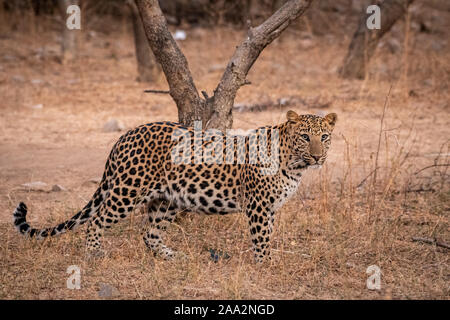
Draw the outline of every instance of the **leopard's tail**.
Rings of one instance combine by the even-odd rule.
[[[56,236],[67,232],[83,224],[89,220],[99,208],[104,198],[107,182],[103,178],[99,187],[94,194],[92,199],[87,203],[85,207],[71,218],[53,227],[40,229],[32,228],[26,220],[27,210],[27,206],[21,201],[14,211],[13,216],[13,221],[16,228],[21,234],[30,238],[42,239],[51,236]]]

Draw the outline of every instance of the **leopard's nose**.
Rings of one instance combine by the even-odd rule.
[[[320,160],[321,156],[319,155],[311,155],[313,159],[317,162]]]

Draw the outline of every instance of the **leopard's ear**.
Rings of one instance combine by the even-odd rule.
[[[324,118],[326,122],[330,125],[331,129],[333,129],[337,120],[337,114],[335,113],[329,113],[331,114],[327,114]]]
[[[295,112],[291,110],[289,110],[286,115],[288,121],[291,122],[297,122],[299,119],[299,115]]]

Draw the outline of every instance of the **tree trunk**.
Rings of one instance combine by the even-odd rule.
[[[374,53],[379,41],[385,33],[389,31],[396,21],[402,17],[413,0],[385,0],[379,5],[381,14],[381,28],[377,29],[369,30],[366,25],[366,21],[369,16],[366,12],[366,7],[365,7],[357,29],[350,44],[347,54],[344,60],[343,64],[339,70],[339,75],[344,78],[351,78],[364,79],[367,71],[369,62]]]
[[[250,69],[264,48],[268,45],[284,31],[292,21],[304,13],[313,0],[289,0],[277,11],[262,24],[254,28],[250,27],[247,35],[241,44],[236,49],[212,97],[208,97],[207,92],[201,91],[204,98],[200,97],[193,81],[186,59],[173,38],[168,29],[166,21],[156,0],[136,0],[148,41],[157,60],[161,65],[169,86],[169,93],[176,103],[180,122],[191,127],[196,119],[202,121],[203,128],[215,128],[223,131],[233,125],[232,108],[237,91],[242,86],[249,83],[246,77]]]
[[[66,20],[68,16],[67,13],[67,7],[71,5],[77,5],[79,4],[77,0],[58,0],[57,5],[58,3],[58,8],[63,21],[62,26],[61,54],[62,58],[61,58],[63,63],[69,60],[74,59],[77,55],[78,40],[78,36],[79,30],[69,30],[66,25]]]
[[[161,67],[157,62],[155,57],[148,43],[144,28],[140,17],[139,12],[134,0],[128,0],[127,3],[130,9],[132,18],[135,47],[138,72],[137,80],[141,82],[154,82],[158,79],[161,72]]]

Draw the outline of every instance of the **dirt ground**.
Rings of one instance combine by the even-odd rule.
[[[296,104],[287,106],[280,105],[258,112],[234,112],[234,128],[248,129],[284,121],[286,110],[323,115],[335,111],[338,118],[327,163],[321,170],[308,173],[296,195],[277,213],[272,262],[262,266],[254,264],[245,217],[239,214],[222,217],[185,214],[168,231],[168,243],[188,257],[167,262],[147,252],[140,234],[144,217],[138,214],[105,233],[105,247],[109,254],[104,259],[88,260],[84,257],[84,228],[57,238],[43,241],[28,241],[18,235],[12,224],[12,213],[18,202],[23,201],[29,206],[28,220],[32,226],[50,226],[69,218],[88,201],[96,188],[95,180],[101,177],[106,158],[115,141],[125,132],[103,132],[103,126],[110,119],[117,119],[128,129],[143,123],[165,120],[177,120],[177,110],[169,95],[145,94],[144,89],[168,89],[164,78],[154,85],[136,82],[136,65],[130,25],[118,26],[114,32],[85,32],[77,60],[61,64],[59,60],[58,31],[43,26],[17,31],[2,29],[0,42],[0,299],[96,299],[100,298],[139,299],[448,299],[450,295],[449,249],[412,241],[412,237],[436,238],[449,244],[450,197],[448,173],[450,126],[449,87],[450,57],[448,30],[430,34],[409,28],[408,43],[404,42],[405,24],[401,22],[396,28],[401,48],[392,53],[386,40],[379,46],[367,79],[360,81],[341,80],[336,74],[350,40],[349,35],[342,39],[331,35],[311,36],[292,29],[264,50],[248,76],[252,84],[240,89],[235,104],[251,104],[295,97]],[[212,93],[235,47],[245,36],[244,31],[224,28],[187,28],[187,40],[178,42],[188,61],[198,89]],[[81,270],[81,290],[71,290],[66,287],[67,267],[77,265]],[[381,290],[367,290],[367,267],[377,265],[381,271]],[[24,188],[23,184],[37,181],[64,186],[65,191],[38,192]],[[209,249],[224,251],[231,257],[215,263],[210,257]],[[99,295],[99,290],[106,285],[115,288],[110,295]],[[392,88],[380,132],[383,109],[391,84]]]

